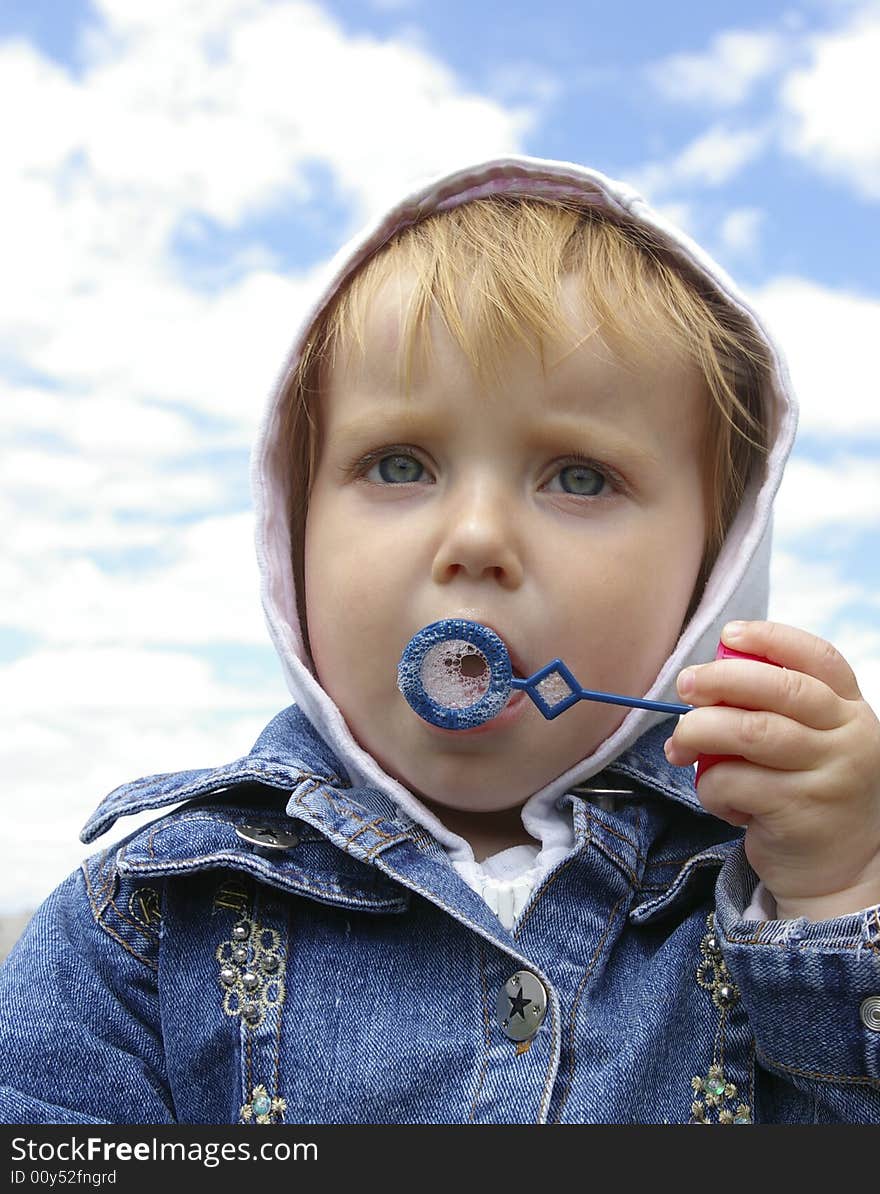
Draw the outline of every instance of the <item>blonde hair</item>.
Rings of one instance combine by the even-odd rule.
[[[561,281],[570,274],[582,281],[581,298],[597,321],[596,332],[618,354],[648,350],[659,329],[667,345],[702,373],[710,400],[703,452],[707,534],[703,564],[687,617],[695,607],[753,471],[766,454],[768,443],[767,415],[762,406],[762,391],[772,368],[767,347],[746,317],[721,298],[711,284],[644,227],[619,222],[607,210],[565,203],[495,196],[432,215],[397,234],[362,266],[315,324],[284,394],[281,434],[290,468],[290,513],[292,561],[304,641],[308,647],[304,604],[304,534],[309,494],[320,451],[319,406],[322,376],[344,350],[364,346],[364,329],[371,302],[388,280],[404,275],[413,279],[398,349],[398,367],[408,391],[419,351],[426,360],[430,354],[429,319],[436,310],[482,382],[489,385],[499,376],[510,339],[517,339],[533,349],[560,337]]]

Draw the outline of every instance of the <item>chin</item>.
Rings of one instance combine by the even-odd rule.
[[[421,784],[409,787],[413,793],[433,805],[464,813],[500,813],[520,807],[541,784],[527,790],[511,784],[509,778],[495,779],[488,778],[478,782],[468,782],[459,769],[457,776],[421,776]]]

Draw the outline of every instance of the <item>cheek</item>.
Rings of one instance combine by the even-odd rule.
[[[393,655],[396,640],[392,641],[394,629],[402,623],[399,613],[403,585],[396,578],[391,561],[382,559],[386,554],[360,527],[355,534],[355,523],[342,508],[319,501],[314,503],[307,518],[304,549],[306,614],[313,659],[322,684],[338,701],[354,679],[368,687],[375,683],[377,662]]]
[[[587,686],[614,688],[615,684],[650,685],[679,637],[702,562],[704,525],[699,512],[680,510],[657,520],[635,521],[628,527],[618,526],[616,533],[594,547],[574,573],[569,572],[567,590],[561,598],[565,604],[569,626],[578,626],[585,663],[601,670],[601,681]]]

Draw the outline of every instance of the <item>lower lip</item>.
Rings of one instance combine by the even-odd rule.
[[[493,718],[479,725],[466,729],[449,729],[437,726],[427,720],[423,724],[430,729],[443,735],[458,738],[464,738],[482,734],[508,727],[519,719],[529,702],[524,691],[514,691],[502,711]]]

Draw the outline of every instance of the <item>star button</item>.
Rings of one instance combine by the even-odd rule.
[[[511,1017],[517,1013],[521,1018],[525,1019],[524,1008],[533,1002],[532,1000],[525,998],[520,989],[515,996],[507,995],[511,1005],[509,1014]]]

